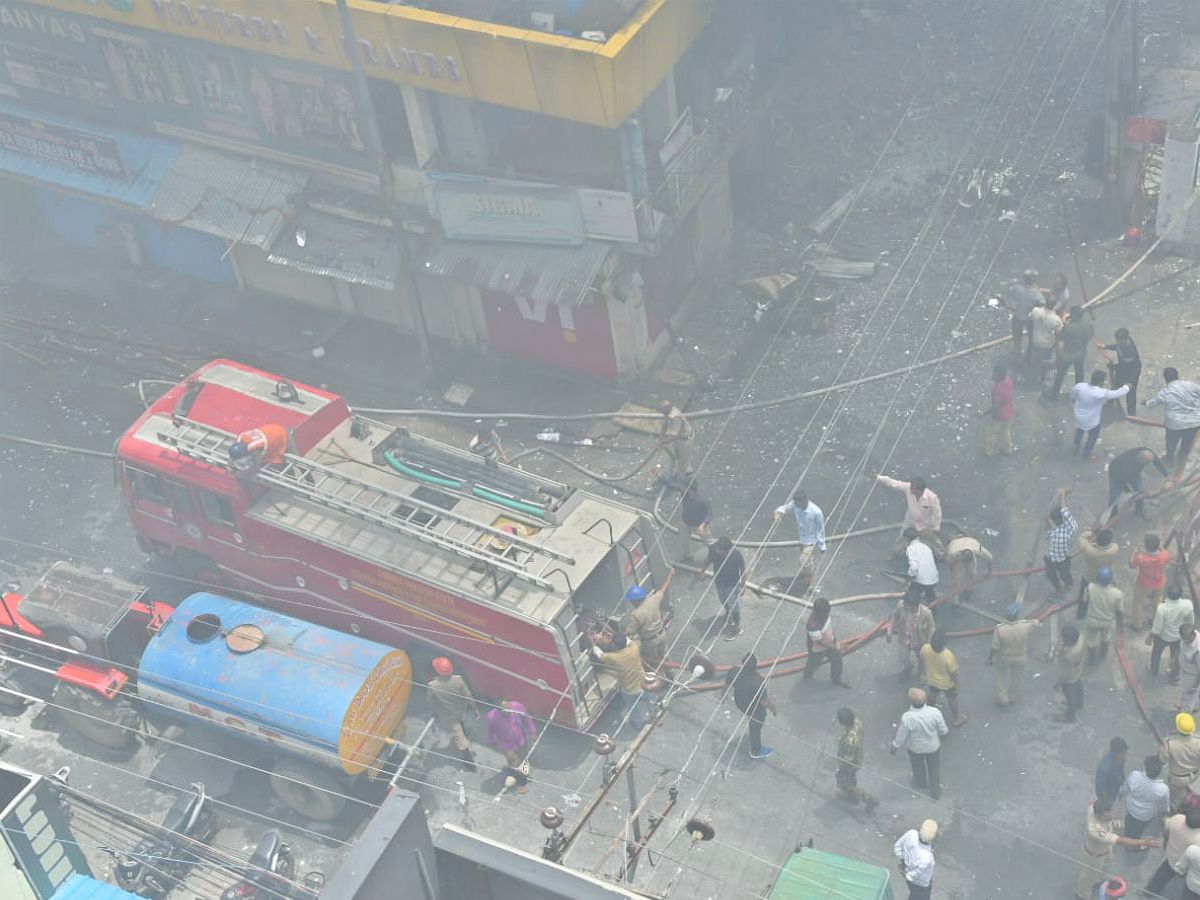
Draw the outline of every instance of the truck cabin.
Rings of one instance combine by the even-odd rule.
[[[44,641],[67,648],[94,660],[134,667],[152,636],[172,612],[172,607],[151,601],[146,588],[109,575],[86,572],[61,561],[53,564],[19,601],[18,614],[36,629]]]

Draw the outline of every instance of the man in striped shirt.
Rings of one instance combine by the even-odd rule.
[[[1124,800],[1126,813],[1124,835],[1130,838],[1140,838],[1151,824],[1160,825],[1170,810],[1170,794],[1168,786],[1161,779],[1163,763],[1156,754],[1145,758],[1143,769],[1131,772],[1120,789],[1120,795]]]

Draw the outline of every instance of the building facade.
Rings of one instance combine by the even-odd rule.
[[[752,31],[729,3],[720,15],[706,0],[516,0],[508,5],[429,0],[417,5],[348,0],[353,40],[343,35],[336,0],[5,0],[0,3],[0,179],[24,182],[46,225],[70,239],[123,257],[378,320],[406,331],[425,328],[432,341],[472,347],[615,381],[643,372],[667,345],[663,323],[680,314],[727,248],[731,227],[729,159],[744,132],[755,88]],[[366,92],[352,71],[351,52],[361,60]],[[503,11],[493,22],[470,18],[485,9]]]

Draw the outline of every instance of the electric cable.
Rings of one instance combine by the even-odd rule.
[[[886,298],[891,289],[897,282],[908,260],[913,254],[928,233],[933,224],[935,216],[938,214],[941,203],[945,199],[955,175],[969,151],[970,139],[964,142],[964,149],[957,162],[952,168],[950,177],[946,181],[938,198],[938,202],[934,204],[932,209],[921,229],[916,240],[913,241],[908,251],[893,275],[892,279],[884,293],[884,298]],[[977,122],[975,133],[977,133],[987,118],[991,105],[999,94],[1000,88],[1007,79],[1007,75],[1001,81],[988,104],[982,112]],[[890,321],[883,337],[876,344],[875,349],[871,356],[871,360],[878,354],[892,328],[901,316],[898,310]],[[811,460],[815,455],[821,444],[823,444],[828,435],[830,430],[827,426],[819,441],[817,450],[811,451],[809,455],[810,463],[806,465],[802,474],[798,482],[801,483],[811,465]],[[917,283],[919,283],[920,274],[924,271],[924,265],[922,268],[909,291],[904,298],[901,305],[901,311],[911,299]],[[794,445],[791,452],[781,467],[781,471],[790,464],[791,456],[794,455],[804,438],[803,432],[798,440]],[[863,457],[864,463],[866,458],[882,430],[883,422],[881,421],[870,444],[864,452]],[[848,398],[843,397],[839,403],[838,407],[834,414],[833,421],[842,414],[848,402]],[[800,620],[798,616],[785,639],[785,643],[791,639],[791,637],[799,627]],[[861,332],[865,335],[872,320],[882,304],[882,297],[880,303],[876,308],[871,317]],[[763,633],[764,635],[769,632],[771,623],[778,612],[778,606],[776,610],[772,615]],[[1031,21],[1029,28],[1026,31],[1025,36],[1021,41],[1027,40],[1032,31],[1032,22],[1037,19],[1035,15]],[[853,482],[853,477],[847,479],[843,489],[843,497]],[[1013,61],[1010,65],[1010,73],[1015,66],[1016,62],[1020,54],[1012,54]],[[952,218],[947,217],[946,223],[943,228],[942,235],[949,228]],[[843,362],[843,371],[850,361],[851,355],[848,353],[846,358]],[[819,579],[813,586],[814,589],[819,587]],[[839,504],[834,502],[834,509],[840,508]],[[932,258],[932,250],[926,261],[927,266],[928,259]],[[824,571],[829,572],[829,566],[827,565]],[[809,421],[815,421],[816,414],[814,414],[813,420]],[[935,242],[935,249],[936,251],[937,242]],[[821,411],[818,407],[817,414]],[[835,556],[838,554],[835,549]]]
[[[1066,53],[1064,51],[1063,58],[1063,62],[1059,68],[1059,73],[1056,73],[1056,81],[1058,76],[1058,75],[1062,70],[1062,66],[1065,62]],[[881,433],[878,429],[876,432],[876,437],[871,441],[873,442],[878,439],[878,435]],[[924,343],[927,343],[931,335],[927,334]],[[1060,122],[1059,129],[1056,129],[1055,136],[1057,135],[1058,131],[1062,126],[1062,122]],[[1080,29],[1077,26],[1075,33],[1077,36]],[[1095,53],[1093,53],[1092,60],[1094,61],[1095,57]],[[1048,90],[1046,95],[1047,99],[1049,95],[1049,91]],[[1043,109],[1045,104],[1045,99],[1043,99]],[[895,396],[899,396],[899,391],[897,391]],[[1099,45],[1097,45],[1096,53],[1099,49]],[[1065,115],[1064,113],[1063,121],[1065,122]],[[911,420],[911,412],[908,420]],[[1051,147],[1053,142],[1053,136],[1051,142]],[[1072,39],[1072,44],[1074,41],[1074,36]],[[1089,71],[1090,69],[1091,63],[1089,63]],[[943,302],[943,309],[945,305],[945,302]],[[1078,91],[1077,89],[1076,94],[1077,97]],[[866,501],[864,499],[864,507]],[[1049,152],[1047,149],[1047,156]],[[894,451],[894,444],[893,446],[893,453]],[[1043,157],[1043,163],[1045,158]],[[894,405],[894,402],[890,405]],[[1082,21],[1080,25],[1081,28]],[[795,629],[793,627],[793,632]],[[1085,74],[1086,77],[1086,71]],[[1082,86],[1082,80],[1081,83]],[[939,315],[940,318],[940,312]],[[865,459],[865,453],[864,456]]]

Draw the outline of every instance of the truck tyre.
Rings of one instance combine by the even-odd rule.
[[[53,695],[53,702],[69,728],[86,739],[101,746],[117,750],[126,750],[135,742],[141,721],[140,715],[128,700],[120,697],[111,701],[107,700],[91,691],[59,681]]]
[[[345,808],[344,785],[333,773],[314,764],[292,759],[282,759],[274,766],[270,778],[272,789],[283,802],[298,813],[316,821],[330,821],[338,817]]]
[[[227,582],[223,574],[210,557],[187,549],[178,549],[175,554],[174,559],[183,576],[199,590],[205,587],[223,588],[227,586]]]

